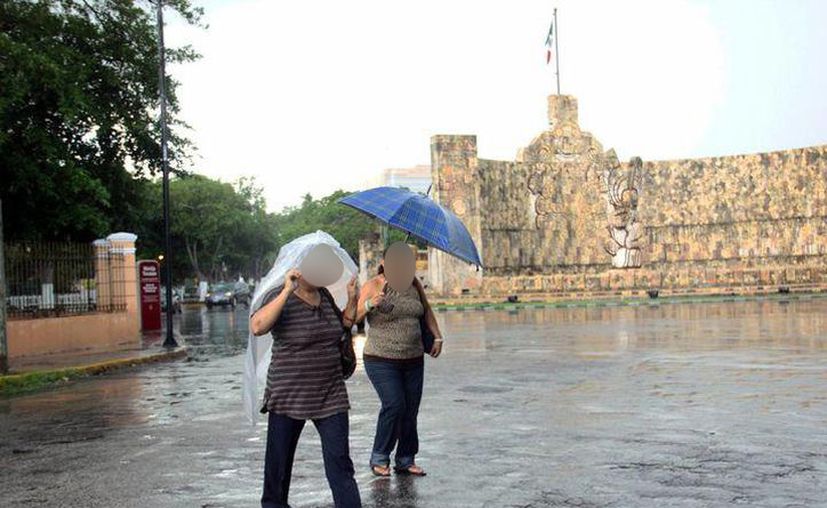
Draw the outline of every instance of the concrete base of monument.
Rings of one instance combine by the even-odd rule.
[[[774,298],[810,298],[827,297],[827,285],[803,285],[785,286],[728,287],[704,288],[658,288],[654,290],[593,291],[541,293],[543,292],[529,292],[498,295],[486,294],[471,294],[453,297],[444,297],[433,295],[429,297],[431,304],[440,309],[448,308],[505,306],[553,306],[627,304],[692,301],[704,300],[712,301],[736,298],[741,299]]]

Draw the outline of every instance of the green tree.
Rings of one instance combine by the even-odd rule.
[[[236,191],[250,205],[249,216],[242,223],[237,235],[237,241],[231,255],[232,262],[241,268],[242,272],[257,280],[266,274],[275,259],[279,245],[278,236],[278,225],[276,215],[266,212],[266,203],[263,197],[263,190],[253,178],[241,178],[236,181],[235,186]]]
[[[200,175],[189,175],[173,180],[170,185],[171,216],[175,218],[171,224],[175,258],[188,260],[190,274],[201,280],[235,279],[239,274],[259,278],[266,259],[277,247],[275,221],[272,216],[266,213],[260,191],[252,180],[243,180],[235,186]]]
[[[160,166],[159,130],[156,124],[158,104],[158,60],[153,2],[136,0],[7,0],[0,3],[0,186],[5,212],[5,230],[9,239],[61,239],[88,240],[116,229],[129,229],[141,215],[141,202],[146,182],[141,180],[154,174]],[[179,168],[191,144],[178,134],[176,82],[167,77],[172,129],[170,147],[172,168]],[[184,0],[166,0],[166,4],[191,23],[198,23],[202,12]],[[167,57],[172,63],[192,61],[198,56],[188,47],[169,49]]]

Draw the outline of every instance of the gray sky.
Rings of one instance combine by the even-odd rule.
[[[444,133],[477,133],[480,157],[509,160],[546,126],[546,96],[554,92],[554,65],[546,66],[544,41],[553,8],[558,7],[562,93],[578,96],[581,126],[624,159],[637,155],[653,160],[765,151],[827,143],[827,3],[819,0],[511,0],[418,0],[414,3],[377,0],[279,2],[270,0],[194,0],[206,9],[207,30],[192,29],[171,18],[167,36],[170,44],[191,43],[204,56],[199,62],[170,69],[181,82],[182,117],[194,128],[190,135],[200,149],[192,170],[229,181],[241,176],[255,176],[263,186],[270,210],[298,203],[302,194],[324,195],[338,188],[354,189],[383,169],[430,162],[429,136]]]

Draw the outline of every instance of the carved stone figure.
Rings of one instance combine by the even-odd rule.
[[[642,160],[638,157],[633,157],[628,164],[628,168],[624,171],[620,164],[614,151],[610,150],[607,154],[606,160],[607,164],[603,176],[604,189],[607,205],[608,223],[607,228],[610,238],[604,246],[605,251],[612,256],[612,265],[617,268],[636,268],[642,264],[640,242],[643,232],[643,228],[637,220],[638,197],[642,184]]]

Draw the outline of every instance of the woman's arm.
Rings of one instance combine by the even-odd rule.
[[[278,320],[282,312],[289,297],[295,289],[295,280],[300,276],[299,272],[295,270],[291,270],[285,278],[285,283],[284,287],[278,296],[260,308],[251,316],[250,323],[250,329],[254,336],[259,336],[264,335],[270,331]]]
[[[356,324],[358,299],[358,295],[356,277],[353,277],[347,287],[348,300],[344,310],[342,310],[344,326],[348,328],[352,328]]]
[[[362,322],[367,314],[366,302],[370,301],[371,308],[381,304],[384,299],[384,290],[383,292],[384,281],[382,277],[375,277],[368,282],[361,292],[358,301],[357,308],[356,323]]]

